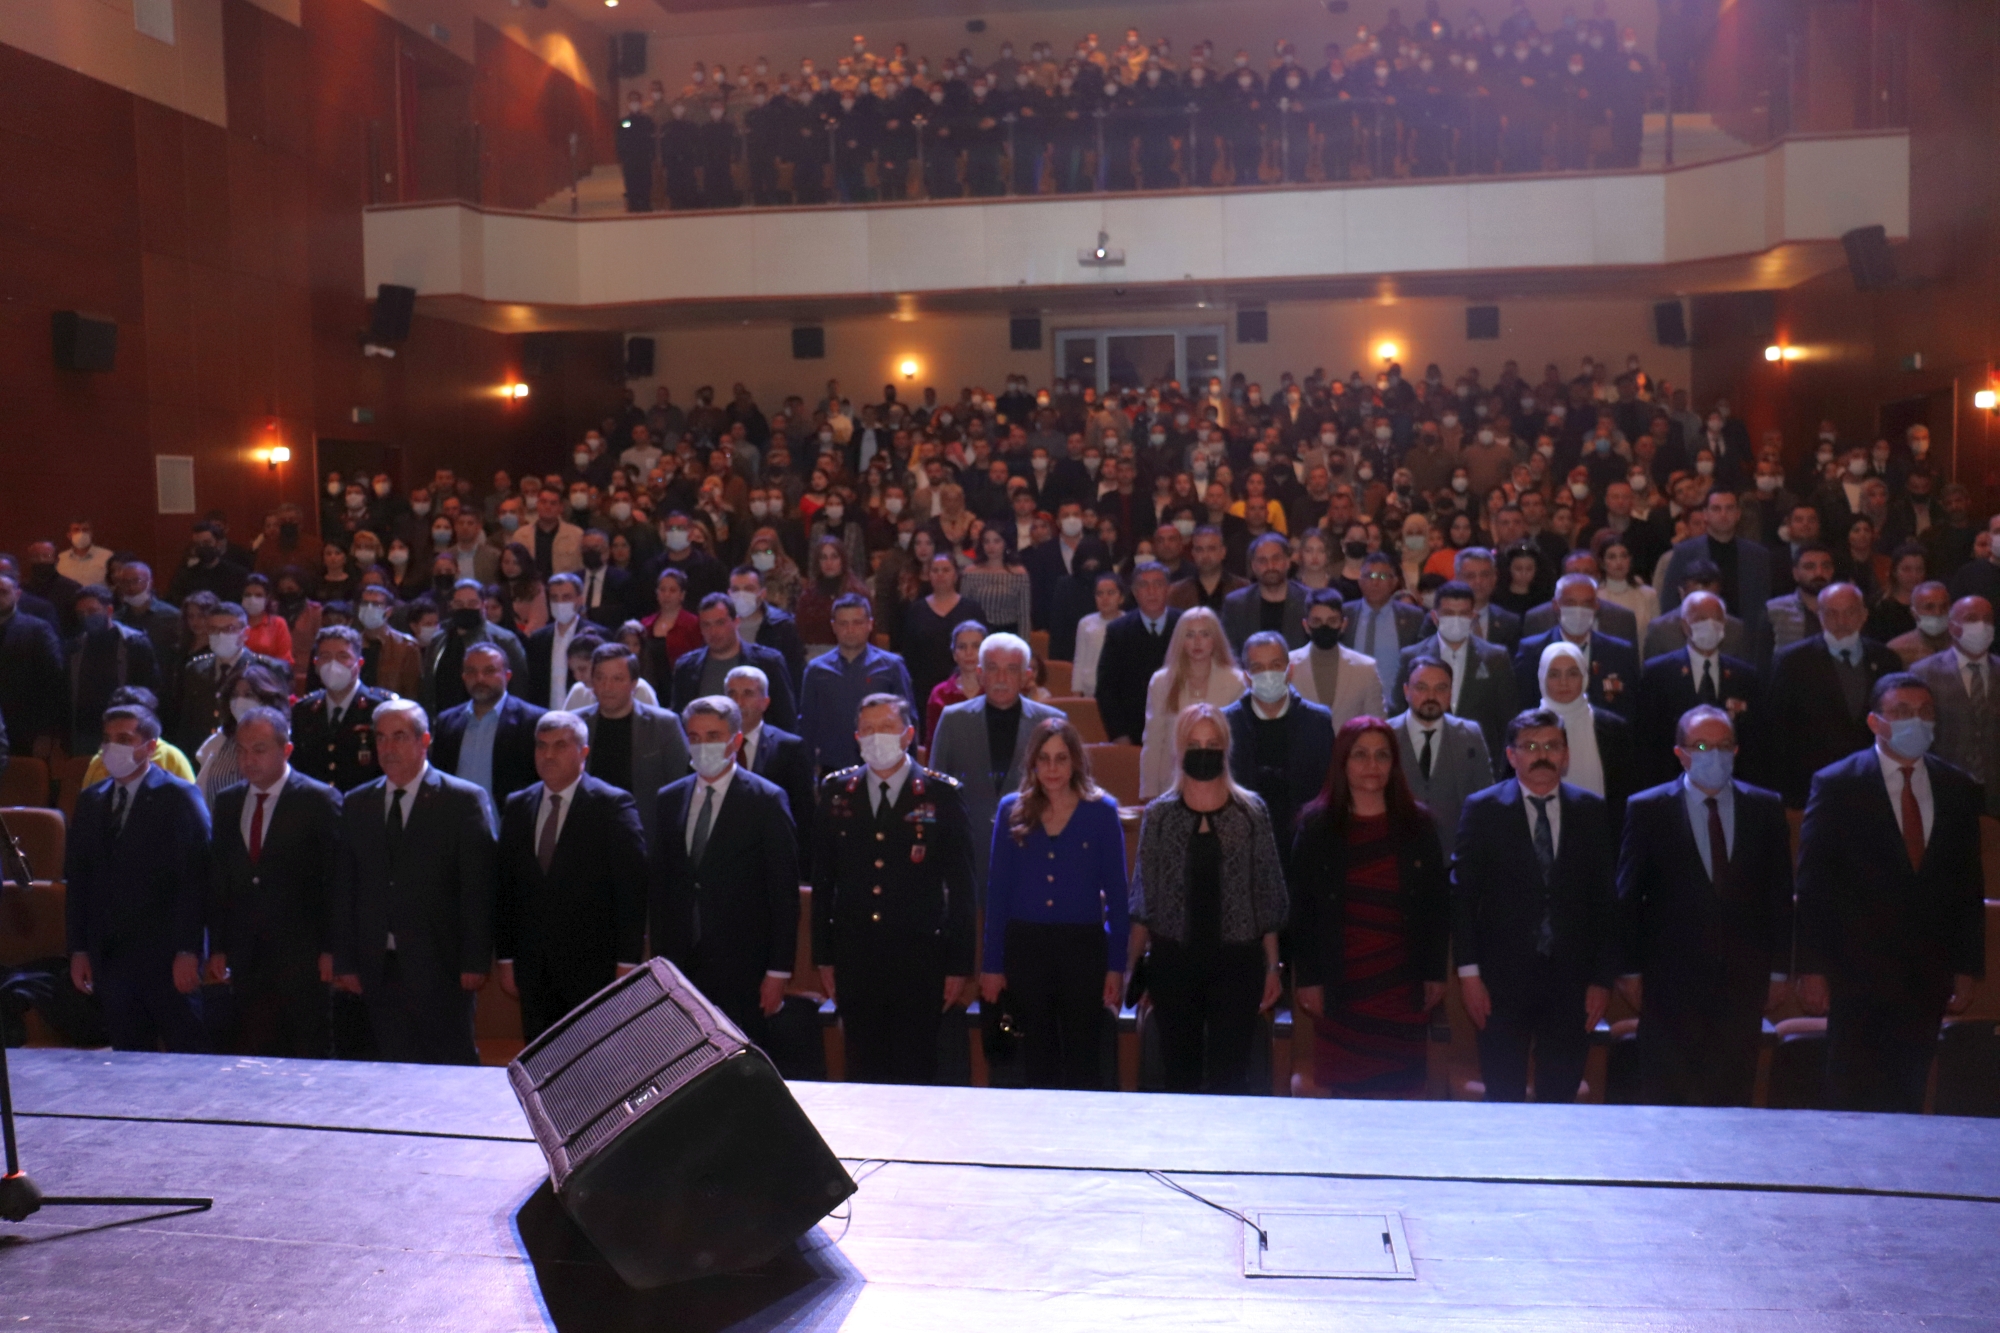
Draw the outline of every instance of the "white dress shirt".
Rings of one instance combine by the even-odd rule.
[[[552,807],[551,796],[560,798],[560,806],[555,810],[556,824],[555,837],[558,842],[573,805],[575,793],[583,778],[580,772],[578,778],[565,788],[552,793],[545,787],[543,796],[539,805],[534,832],[533,846],[539,850],[544,828],[550,816]]]
[[[711,832],[719,819],[737,767],[733,763],[714,779],[705,779],[696,774],[696,782],[692,791],[684,827],[684,843],[688,851],[692,852],[694,833],[706,795],[710,791],[714,792],[710,813]]]
[[[571,683],[568,671],[567,656],[568,646],[582,624],[581,614],[566,626],[550,621],[553,629],[551,646],[550,693],[547,706],[552,709],[560,709],[564,707]]]
[[[1404,725],[1417,755],[1422,756],[1425,735],[1437,736],[1443,729],[1442,719],[1432,723],[1425,723],[1411,707],[1404,712]],[[1439,735],[1433,742],[1433,762],[1435,763],[1439,753],[1436,747],[1442,745],[1442,739]]]
[[[1881,769],[1890,805],[1899,833],[1903,833],[1903,767],[1910,762],[1891,753],[1878,741],[1875,750]],[[1920,758],[1915,761],[1910,774],[1910,786],[1916,798],[1921,818],[1924,842],[1927,847],[1934,826],[1935,816],[1933,794],[1925,761]]]
[[[882,798],[881,785],[886,782],[888,786],[887,798],[892,807],[898,799],[911,770],[911,766],[907,756],[894,772],[886,777],[876,772],[871,768],[866,770],[864,780],[868,792],[871,814],[879,814],[879,806]]]
[[[1723,682],[1719,648],[1715,653],[1703,655],[1690,640],[1685,649],[1691,675],[1691,683],[1696,693],[1699,694],[1705,665],[1710,671],[1719,707],[1722,698]]]
[[[246,795],[239,823],[239,829],[246,851],[251,844],[252,821],[257,808],[257,797],[265,796],[262,824],[258,831],[260,844],[268,835],[279,797],[293,772],[287,764],[275,782],[266,787],[251,786]]]

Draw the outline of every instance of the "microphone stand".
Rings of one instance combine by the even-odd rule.
[[[5,1176],[0,1178],[0,1220],[18,1223],[44,1207],[128,1206],[172,1208],[184,1212],[204,1212],[213,1206],[213,1198],[126,1196],[44,1196],[33,1180],[21,1169],[4,1040],[0,1040],[0,1140],[4,1140]],[[14,972],[0,983],[0,1010],[9,1016],[25,1013],[34,1000],[48,995],[52,982],[47,973]],[[10,880],[26,892],[31,891],[32,872],[22,849],[0,815],[0,892]]]

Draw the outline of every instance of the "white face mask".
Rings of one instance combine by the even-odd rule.
[[[757,613],[760,608],[760,600],[757,593],[743,590],[733,590],[728,594],[739,619],[747,618]]]
[[[872,769],[879,771],[891,771],[902,762],[905,753],[902,733],[872,733],[859,737],[859,748],[865,764]]]
[[[233,717],[239,724],[246,715],[259,706],[259,702],[255,697],[241,696],[230,698],[229,707]]]
[[[140,770],[142,766],[135,753],[135,747],[123,744],[108,744],[101,747],[100,756],[108,773],[117,781],[125,781]]]
[[[242,604],[247,614],[253,617],[262,615],[267,608],[268,602],[266,596],[246,595],[242,599]]]
[[[1649,489],[1650,483],[1649,477],[1645,474],[1634,474],[1627,479],[1631,489],[1638,493],[1643,493]]]
[[[751,553],[750,564],[761,573],[767,573],[775,567],[776,558],[774,552],[767,550],[762,550]]]
[[[1077,539],[1082,533],[1083,527],[1082,518],[1075,516],[1070,516],[1062,519],[1059,526],[1063,536],[1072,540]]]
[[[1574,498],[1581,500],[1588,498],[1590,492],[1588,484],[1583,482],[1574,482],[1570,484],[1569,489]]]
[[[1592,630],[1596,616],[1595,610],[1589,607],[1565,606],[1560,609],[1560,622],[1565,633],[1573,638],[1583,636]]]
[[[1776,492],[1782,485],[1782,476],[1763,474],[1757,477],[1755,483],[1757,490],[1762,494],[1768,495]]]
[[[1958,641],[1959,647],[1971,656],[1977,656],[1986,652],[1990,647],[1994,637],[1994,627],[1991,622],[1967,621],[1962,624]]]
[[[365,629],[379,629],[387,622],[387,608],[377,604],[365,604],[357,609],[356,618]]]
[[[664,542],[669,550],[677,553],[687,550],[690,544],[690,536],[686,529],[670,529],[665,533]]]
[[[552,618],[556,624],[567,626],[576,620],[578,613],[578,602],[552,602],[550,608]]]
[[[211,634],[209,642],[210,649],[219,660],[225,662],[234,662],[240,653],[242,644],[241,635],[233,632],[226,632],[219,634]]]
[[[1456,644],[1465,642],[1473,633],[1474,623],[1471,617],[1463,615],[1440,615],[1438,619],[1439,636],[1447,643]]]
[[[1275,704],[1286,697],[1290,689],[1286,670],[1257,672],[1251,674],[1251,690],[1257,701],[1267,704]]]
[[[1495,433],[1489,428],[1479,430],[1477,438],[1480,444],[1485,445],[1491,445],[1495,439]]]
[[[1726,628],[1725,622],[1711,619],[1706,619],[1690,624],[1689,635],[1697,650],[1705,654],[1714,652],[1723,639]]]
[[[1173,526],[1184,539],[1191,537],[1196,527],[1194,520],[1184,517],[1174,520]]]
[[[355,681],[355,670],[341,661],[330,661],[318,665],[317,670],[319,678],[329,693],[336,694],[344,693]]]
[[[697,774],[704,779],[712,780],[722,775],[734,762],[734,757],[730,752],[730,745],[726,742],[700,742],[689,744],[690,760]]]
[[[1464,494],[1469,491],[1469,478],[1460,476],[1452,479],[1451,488],[1455,493]]]

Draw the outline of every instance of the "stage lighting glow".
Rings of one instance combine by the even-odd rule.
[[[919,363],[913,358],[904,358],[899,365],[899,371],[905,379],[914,379],[919,372]]]
[[[2000,395],[1990,388],[1976,391],[1973,399],[1975,407],[1984,410],[1993,410],[1996,406],[2000,406]]]
[[[1784,349],[1775,344],[1766,347],[1764,354],[1765,359],[1770,362],[1779,362],[1784,355]]]
[[[1385,361],[1392,361],[1397,358],[1399,351],[1398,345],[1393,341],[1385,340],[1377,346],[1376,351],[1379,358]]]
[[[516,381],[502,386],[500,395],[506,398],[517,400],[524,399],[529,395],[530,389],[526,383]]]
[[[268,454],[268,461],[274,466],[291,462],[291,451],[288,446],[280,444],[272,447]]]

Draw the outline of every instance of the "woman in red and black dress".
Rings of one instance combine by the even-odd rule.
[[[1290,869],[1292,958],[1298,1006],[1315,1020],[1314,1082],[1324,1091],[1343,1097],[1417,1098],[1425,1093],[1429,1013],[1444,997],[1449,931],[1449,880],[1443,852],[1432,818],[1410,792],[1390,723],[1363,715],[1340,727],[1325,788],[1301,813]]]

